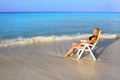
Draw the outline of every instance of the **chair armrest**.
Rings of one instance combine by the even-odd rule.
[[[88,41],[86,40],[80,40],[80,42],[84,42],[83,43]]]
[[[86,43],[82,43],[79,45],[82,45],[85,46],[83,45],[88,46],[93,46],[93,44]]]
[[[81,43],[81,45],[91,45],[88,43]]]

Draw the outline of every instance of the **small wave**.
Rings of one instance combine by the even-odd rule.
[[[78,34],[76,35],[69,35],[55,36],[46,36],[48,37],[44,36],[40,36],[29,38],[25,38],[19,37],[15,39],[1,41],[0,43],[0,47],[3,47],[15,45],[22,45],[31,44],[43,42],[51,42],[56,41],[69,40],[80,39],[87,38],[92,34]],[[104,34],[100,35],[100,38],[107,39],[113,39],[118,37],[118,35],[116,34]]]

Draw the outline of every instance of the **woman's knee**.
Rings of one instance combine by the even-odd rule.
[[[78,44],[78,43],[73,42],[72,46],[74,46]]]

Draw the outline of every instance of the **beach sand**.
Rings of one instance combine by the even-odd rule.
[[[62,57],[68,50],[71,46],[72,42],[77,40],[75,40],[61,41],[41,43],[37,43],[26,45],[21,46],[17,46],[1,47],[0,50],[0,80],[119,80],[120,78],[120,60],[119,62],[120,56],[120,40],[118,39],[104,39],[106,40],[101,40],[97,45],[94,50],[94,52],[97,58],[96,62],[92,59],[91,55],[83,55],[83,56],[79,61],[70,59],[66,59]]]

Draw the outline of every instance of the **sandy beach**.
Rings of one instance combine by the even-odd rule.
[[[73,41],[78,41],[76,40],[69,40],[52,42],[40,43],[36,43],[27,45],[19,46],[15,46],[1,47],[0,50],[0,80],[119,80],[120,78],[120,60],[119,62],[120,56],[120,40],[118,39],[107,39],[103,40],[100,40],[96,47],[95,46],[94,52],[97,58],[96,62],[92,59],[91,55],[83,55],[82,59],[78,60],[80,61],[69,59],[65,59],[62,57],[68,50],[70,48]]]

